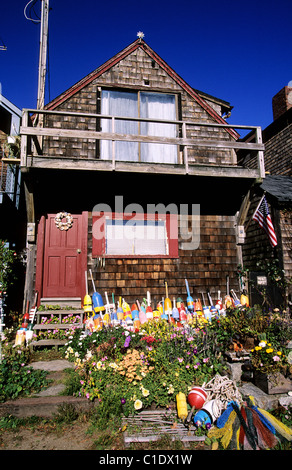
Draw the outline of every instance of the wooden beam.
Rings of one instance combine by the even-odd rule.
[[[105,171],[113,171],[112,162],[111,160],[82,159],[62,157],[28,156],[28,167],[65,170]],[[240,178],[255,179],[259,178],[259,169],[249,169],[236,166],[219,166],[196,164],[188,164],[188,174],[192,176],[203,176]],[[132,162],[116,161],[114,170],[118,172],[149,173],[174,174],[181,175],[186,174],[186,169],[184,165],[164,164],[137,162]]]
[[[263,151],[264,149],[264,144],[260,143],[248,143],[233,141],[227,141],[180,138],[176,138],[152,136],[144,136],[125,134],[111,133],[92,131],[84,131],[76,129],[46,128],[35,128],[22,126],[20,130],[21,135],[40,136],[67,138],[74,138],[100,140],[122,141],[146,143],[157,143],[167,145],[176,145],[198,147],[220,148],[239,149],[245,149]]]

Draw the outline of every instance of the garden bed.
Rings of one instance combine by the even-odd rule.
[[[164,431],[171,436],[179,435],[181,440],[195,440],[205,432],[190,432],[179,417],[176,407],[176,397],[181,391],[186,397],[193,386],[202,386],[217,375],[226,376],[228,372],[226,361],[240,353],[234,351],[234,345],[244,344],[245,337],[254,337],[255,350],[242,350],[258,368],[283,368],[287,377],[291,376],[291,366],[287,361],[287,344],[291,336],[291,323],[277,315],[265,315],[257,309],[234,309],[223,316],[208,321],[201,317],[182,325],[159,319],[149,320],[138,328],[129,325],[103,326],[92,332],[83,328],[71,329],[66,337],[66,344],[63,350],[64,357],[74,364],[67,387],[67,395],[85,398],[94,404],[98,426],[103,426],[112,419],[122,420],[121,427],[127,426],[125,430],[128,445],[135,442],[155,440]],[[26,392],[25,385],[42,387],[42,384],[27,381],[32,372],[27,373],[26,365],[29,354],[25,345],[12,347],[10,342],[10,352],[4,348],[6,374],[3,380],[8,391],[8,384],[18,398]],[[169,416],[164,423],[165,411],[169,408],[176,416],[176,420]],[[13,383],[6,383],[13,374]],[[13,368],[13,372],[9,373],[9,362]],[[143,423],[144,432],[139,428],[139,424]],[[34,381],[39,381],[42,377],[36,377]],[[51,331],[48,327],[43,331]]]

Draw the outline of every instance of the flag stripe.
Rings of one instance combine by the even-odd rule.
[[[264,229],[266,232],[269,238],[270,242],[273,247],[277,245],[277,239],[272,221],[270,216],[267,202],[265,198],[265,196],[253,216],[253,220],[255,220],[259,223],[260,227]]]

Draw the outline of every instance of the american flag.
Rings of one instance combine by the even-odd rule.
[[[253,216],[253,220],[256,220],[259,224],[266,232],[269,238],[270,242],[273,247],[277,245],[277,239],[274,228],[269,211],[268,205],[265,196],[264,196],[261,202],[255,212]]]

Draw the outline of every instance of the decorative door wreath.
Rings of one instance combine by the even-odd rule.
[[[72,227],[73,223],[73,218],[71,214],[67,212],[60,212],[56,214],[55,219],[55,223],[57,228],[62,231],[64,230],[68,230]],[[62,222],[62,221],[65,217],[66,221],[67,222]]]

